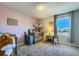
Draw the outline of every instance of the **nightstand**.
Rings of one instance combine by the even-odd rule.
[[[54,43],[54,36],[46,36],[46,41],[49,42]]]

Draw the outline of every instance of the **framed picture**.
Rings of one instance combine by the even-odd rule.
[[[7,18],[7,25],[11,25],[16,26],[18,25],[18,21],[15,19],[11,18]]]

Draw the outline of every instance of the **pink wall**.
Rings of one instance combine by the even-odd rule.
[[[0,32],[6,32],[14,34],[16,34],[18,38],[18,43],[20,43],[24,42],[24,32],[28,30],[30,28],[32,28],[32,24],[35,23],[36,23],[36,19],[32,18],[33,17],[26,16],[14,10],[2,5],[0,5]],[[8,16],[10,18],[17,19],[18,21],[18,26],[15,26],[7,25],[7,20]]]

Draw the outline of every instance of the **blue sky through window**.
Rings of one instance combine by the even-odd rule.
[[[59,18],[61,19],[57,19],[57,28],[60,29],[65,29],[69,28],[70,24],[70,22],[69,18]]]

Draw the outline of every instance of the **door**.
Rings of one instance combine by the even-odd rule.
[[[70,33],[71,31],[71,20],[69,16],[63,16],[65,17],[60,17],[56,18],[56,22],[57,32],[58,42],[61,43],[70,43],[71,39]]]

